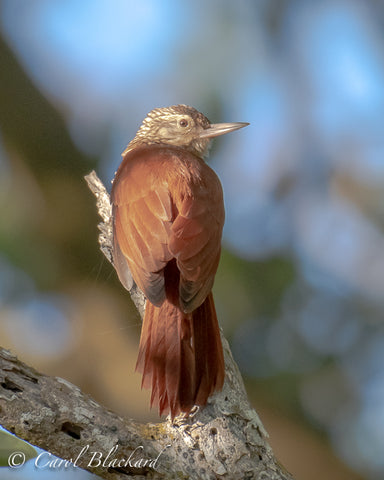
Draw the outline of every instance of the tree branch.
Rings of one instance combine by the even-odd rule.
[[[20,361],[7,350],[0,349],[0,418],[3,426],[21,438],[79,466],[108,479],[124,479],[133,475],[137,478],[241,479],[272,480],[293,480],[276,459],[267,441],[267,434],[257,414],[249,404],[240,373],[230,351],[228,343],[222,334],[222,339],[226,368],[226,377],[223,390],[211,397],[205,408],[197,408],[194,414],[187,416],[181,415],[172,422],[168,420],[159,424],[141,424],[129,419],[124,419],[103,407],[81,392],[77,387],[62,379],[42,375]],[[94,171],[86,179],[90,188],[97,197],[97,206],[103,221],[99,226],[100,232],[99,241],[101,249],[109,261],[113,263],[111,208],[107,191]],[[145,307],[145,297],[134,283],[130,293],[141,315]]]

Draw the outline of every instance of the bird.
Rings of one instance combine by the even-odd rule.
[[[121,283],[129,291],[132,286],[132,277],[147,299],[141,332],[136,371],[142,374],[142,388],[151,389],[150,407],[158,407],[159,415],[170,414],[172,420],[180,414],[188,415],[197,406],[204,406],[213,393],[222,389],[225,376],[224,358],[219,327],[212,292],[212,288],[221,253],[221,241],[225,215],[222,186],[215,172],[205,161],[212,138],[240,129],[250,124],[242,122],[213,124],[195,108],[181,104],[163,108],[155,108],[147,114],[136,134],[122,154],[123,159],[113,179],[111,195],[113,234],[113,255],[114,265]]]

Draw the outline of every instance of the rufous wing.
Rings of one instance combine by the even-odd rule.
[[[129,283],[126,270],[128,264],[133,278],[149,300],[156,306],[161,305],[165,298],[164,267],[172,258],[176,258],[178,268],[180,272],[179,293],[180,305],[184,312],[188,313],[200,306],[211,290],[219,261],[221,246],[221,239],[224,217],[223,196],[220,181],[212,169],[201,159],[186,151],[162,147],[135,149],[127,154],[115,177],[111,196],[113,204],[115,255],[115,267],[122,282],[126,287]]]
[[[165,297],[163,269],[166,264],[172,257],[168,249],[168,240],[170,232],[172,217],[172,205],[170,196],[167,186],[158,181],[151,161],[146,161],[145,155],[141,154],[127,160],[120,168],[115,178],[111,196],[113,207],[113,228],[115,256],[115,267],[123,284],[127,287],[123,280],[127,277],[126,270],[129,265],[133,278],[148,299],[155,305],[161,305]]]
[[[177,265],[181,274],[179,290],[181,307],[186,312],[191,312],[201,305],[212,289],[215,274],[218,266],[221,249],[221,240],[224,217],[223,197],[221,185],[217,176],[209,166],[205,164],[201,166],[201,182],[192,186],[190,195],[184,197],[177,202],[178,214],[172,225],[169,249],[177,260]]]

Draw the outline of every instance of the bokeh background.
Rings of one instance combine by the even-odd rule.
[[[384,3],[377,0],[326,0],[319,2],[295,0],[161,0],[0,0],[0,343],[42,371],[69,379],[111,409],[138,419],[156,421],[157,415],[148,411],[148,393],[140,391],[140,375],[133,374],[140,328],[139,317],[110,265],[98,250],[96,204],[82,177],[94,168],[109,186],[123,150],[150,109],[180,103],[191,104],[214,121],[247,121],[250,127],[214,141],[210,162],[223,182],[227,215],[223,242],[224,250],[214,289],[219,319],[246,381],[249,395],[265,424],[277,456],[296,479],[384,479]],[[29,467],[17,472],[0,469],[0,478],[75,478],[73,472],[33,472]],[[77,472],[81,479],[91,478],[87,473]]]

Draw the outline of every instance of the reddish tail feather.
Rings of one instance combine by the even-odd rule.
[[[182,312],[172,295],[167,295],[167,298],[159,308],[147,302],[142,329],[136,370],[142,373],[142,387],[152,389],[151,406],[158,406],[160,415],[170,412],[172,419],[182,412],[189,413],[194,405],[205,405],[209,397],[213,392],[222,388],[224,380],[224,360],[220,335],[212,293],[210,293],[201,306],[192,312],[187,314]]]

